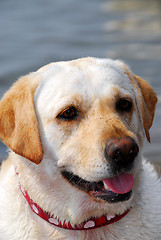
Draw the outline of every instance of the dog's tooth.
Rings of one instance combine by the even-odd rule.
[[[95,226],[95,222],[90,220],[91,221],[86,222],[86,225],[85,223],[84,228],[89,229],[87,228],[91,228]]]
[[[104,188],[107,190],[109,190],[108,186],[104,183],[104,182],[103,180]]]
[[[108,221],[114,218],[116,216],[114,215],[106,215],[106,217]]]

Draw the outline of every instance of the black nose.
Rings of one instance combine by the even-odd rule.
[[[139,148],[137,144],[134,139],[128,136],[125,136],[125,137],[113,139],[109,140],[106,145],[105,150],[105,156],[108,161],[113,162],[111,163],[115,165],[115,167],[126,168],[130,167],[134,161],[139,151]]]

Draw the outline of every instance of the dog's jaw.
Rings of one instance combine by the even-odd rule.
[[[110,214],[103,215],[99,217],[92,217],[88,219],[77,225],[76,224],[72,225],[66,218],[64,221],[60,221],[58,217],[56,217],[52,214],[49,212],[44,211],[40,206],[31,199],[27,191],[23,189],[23,187],[19,184],[20,189],[23,195],[27,201],[32,211],[37,215],[50,224],[57,227],[69,230],[75,230],[73,231],[80,230],[89,230],[99,228],[108,225],[112,224],[120,220],[126,216],[130,210],[129,209],[122,213],[123,214],[115,215],[108,215]],[[18,175],[17,171],[16,174]]]
[[[50,182],[50,191],[49,188],[49,181],[46,176],[46,181],[44,181],[44,178],[39,178],[39,183],[37,183],[37,171],[42,176],[46,175],[46,170],[44,166],[46,158],[38,167],[31,163],[28,167],[27,171],[24,173],[24,166],[25,162],[21,158],[20,161],[17,161],[17,169],[20,174],[17,179],[18,181],[24,188],[28,193],[31,198],[36,203],[44,210],[51,213],[62,222],[66,219],[70,221],[72,226],[82,224],[86,219],[97,218],[108,215],[114,216],[122,214],[132,207],[133,197],[134,193],[128,201],[120,202],[112,204],[106,201],[99,199],[94,198],[87,193],[78,189],[71,184],[60,174],[58,168],[54,175],[53,182]],[[42,199],[37,197],[41,192],[44,188],[45,194]],[[29,172],[33,172],[34,170],[36,175],[29,179],[28,178]],[[30,191],[30,184],[34,185],[34,191]],[[53,166],[51,164],[50,168]],[[41,183],[41,188],[39,187]],[[18,164],[21,163],[21,165]]]
[[[130,199],[132,195],[132,188],[134,183],[133,176],[130,174],[122,173],[112,178],[108,178],[98,182],[90,182],[86,181],[75,175],[66,171],[62,171],[62,174],[65,179],[71,184],[80,190],[81,190],[89,194],[90,197],[95,201],[105,201],[109,203],[114,203],[126,201]]]

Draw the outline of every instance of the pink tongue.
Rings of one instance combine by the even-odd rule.
[[[131,175],[126,173],[122,173],[117,176],[110,178],[104,179],[103,181],[105,185],[107,185],[108,188],[115,193],[122,194],[124,194],[128,192],[132,189],[134,182],[133,175]]]

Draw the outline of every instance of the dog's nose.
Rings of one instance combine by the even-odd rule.
[[[109,140],[106,145],[105,150],[105,155],[106,159],[112,162],[115,166],[122,167],[127,167],[131,165],[136,157],[139,151],[139,148],[137,144],[134,139],[128,136],[125,136],[125,137],[113,139]]]

